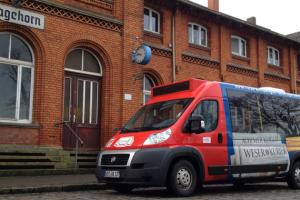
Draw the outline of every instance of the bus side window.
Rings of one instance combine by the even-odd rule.
[[[191,116],[202,116],[203,119],[205,124],[205,131],[203,132],[209,132],[214,130],[217,128],[218,118],[218,105],[217,101],[213,100],[207,100],[203,101],[199,104],[197,106],[193,112]]]
[[[300,103],[299,99],[295,99],[290,97],[283,97],[278,95],[264,94],[257,94],[250,92],[240,91],[227,89],[230,112],[230,116],[232,129],[232,132],[239,133],[252,133],[256,134],[267,133],[275,133],[279,134],[283,137],[295,136],[300,135],[300,124],[299,126],[300,118]]]

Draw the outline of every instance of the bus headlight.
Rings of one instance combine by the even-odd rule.
[[[145,139],[144,145],[151,145],[161,143],[165,141],[171,136],[172,132],[172,130],[170,129],[168,129],[160,133],[151,134],[146,140]]]

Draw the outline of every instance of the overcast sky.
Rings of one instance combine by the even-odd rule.
[[[288,34],[300,31],[300,0],[219,0],[220,4],[220,12],[245,20],[249,17],[254,16],[256,17],[256,21],[258,25],[268,28],[274,31],[285,35]],[[190,0],[202,5],[207,6],[207,0]]]

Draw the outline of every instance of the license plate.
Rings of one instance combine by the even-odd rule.
[[[118,171],[105,171],[105,173],[104,177],[109,178],[120,178],[120,172]]]

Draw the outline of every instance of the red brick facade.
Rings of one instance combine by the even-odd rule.
[[[173,81],[172,72],[172,17],[175,12],[175,41],[176,81],[192,77],[210,80],[222,81],[259,87],[266,86],[281,88],[289,92],[300,93],[300,76],[297,71],[296,53],[300,48],[300,44],[289,39],[266,30],[257,29],[253,26],[238,22],[230,17],[212,13],[207,9],[195,6],[179,1],[175,8],[175,1],[147,0],[128,0],[124,1],[114,0],[101,0],[97,1],[83,0],[58,0],[45,3],[28,0],[23,0],[21,8],[45,15],[45,29],[41,30],[0,21],[0,32],[9,32],[17,34],[26,40],[32,48],[35,56],[35,66],[33,100],[33,122],[29,125],[20,124],[8,125],[4,123],[0,123],[0,144],[18,144],[52,146],[61,147],[63,129],[55,124],[63,121],[64,68],[65,59],[69,52],[76,47],[83,47],[93,52],[101,62],[103,70],[103,75],[100,79],[100,88],[99,119],[101,144],[103,145],[114,132],[114,128],[121,127],[136,110],[143,104],[143,74],[148,73],[154,76],[159,83],[169,83]],[[208,46],[204,47],[189,44],[188,37],[188,22],[200,24],[208,29]],[[160,35],[144,31],[143,16],[144,5],[160,13]],[[150,63],[144,66],[131,63],[131,52],[143,43],[148,44],[152,49],[153,54]],[[247,58],[231,55],[231,35],[242,36],[247,42]],[[270,44],[280,50],[280,67],[271,66],[267,64],[267,48]],[[132,101],[124,100],[124,94],[132,94]],[[0,0],[1,4],[11,4],[6,0]]]

